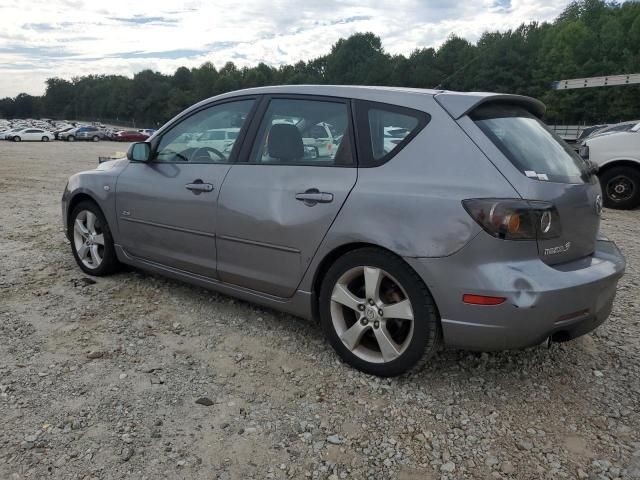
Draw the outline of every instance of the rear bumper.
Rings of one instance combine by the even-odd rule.
[[[618,281],[625,271],[625,259],[613,242],[598,241],[593,256],[551,267],[537,258],[511,262],[501,258],[498,252],[485,250],[487,240],[477,237],[461,251],[450,257],[435,259],[407,259],[429,286],[436,302],[441,317],[444,341],[446,345],[475,350],[497,350],[527,347],[541,343],[551,335],[561,340],[569,340],[590,332],[604,322],[611,312]],[[503,297],[507,299],[504,303],[494,306],[469,305],[461,301],[464,293]]]

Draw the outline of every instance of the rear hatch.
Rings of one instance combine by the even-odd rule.
[[[459,122],[472,136],[487,156],[525,200],[550,202],[557,211],[553,221],[559,222],[560,228],[553,234],[553,238],[544,238],[539,232],[545,228],[548,217],[540,220],[537,241],[539,256],[549,265],[567,262],[591,255],[594,251],[599,228],[602,203],[600,186],[597,178],[589,170],[589,165],[568,145],[547,128],[539,118],[539,104],[532,104],[532,108],[527,108],[526,102],[512,102],[503,100],[482,103],[473,109]]]

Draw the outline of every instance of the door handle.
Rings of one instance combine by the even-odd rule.
[[[205,192],[209,192],[213,191],[214,187],[211,183],[204,183],[199,178],[192,183],[186,184],[185,188],[191,191],[195,194],[199,194]]]
[[[333,193],[321,192],[317,189],[313,188],[306,191],[302,193],[297,193],[295,196],[296,200],[302,201],[308,206],[313,206],[319,203],[329,203],[333,201]]]

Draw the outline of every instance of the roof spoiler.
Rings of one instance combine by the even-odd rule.
[[[445,92],[434,95],[435,100],[456,120],[466,115],[479,106],[488,103],[507,103],[521,106],[537,117],[542,117],[546,110],[546,106],[540,101],[531,97],[518,95],[486,93],[480,92],[459,93],[455,92]]]

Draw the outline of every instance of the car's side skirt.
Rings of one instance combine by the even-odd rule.
[[[265,294],[242,287],[164,265],[134,256],[127,252],[119,245],[115,245],[117,257],[123,263],[145,270],[156,273],[228,295],[308,319],[312,319],[312,293],[299,290],[290,298],[283,298]]]

